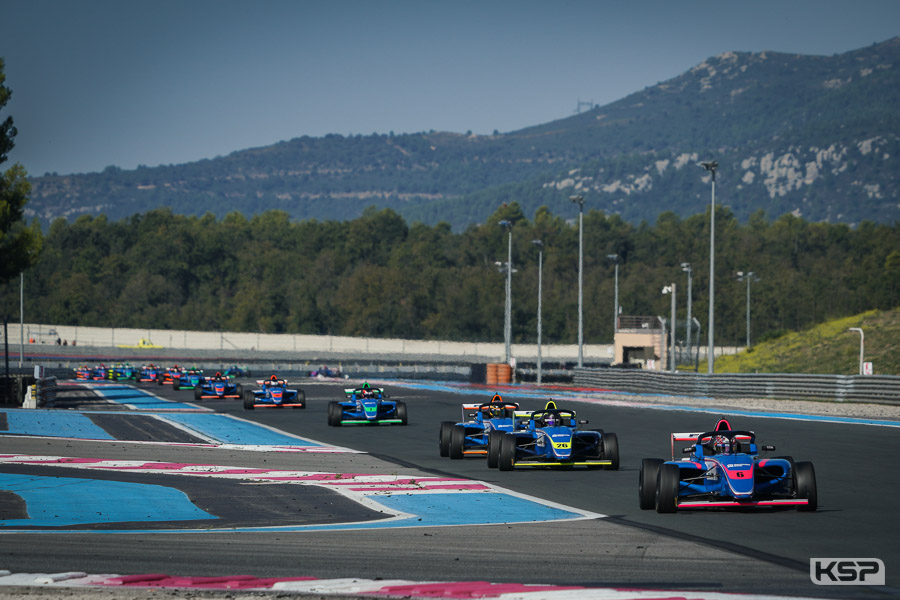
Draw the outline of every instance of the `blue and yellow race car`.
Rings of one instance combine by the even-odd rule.
[[[205,379],[202,370],[198,369],[195,367],[182,372],[179,377],[174,377],[172,383],[174,390],[187,389],[196,389]]]
[[[759,451],[773,451],[776,447],[769,445],[758,446],[754,431],[734,430],[726,419],[720,419],[714,430],[705,432],[672,434],[672,460],[643,459],[639,479],[639,504],[641,509],[655,509],[660,513],[672,513],[682,509],[716,508],[790,507],[803,511],[814,511],[817,507],[817,488],[814,468],[811,462],[794,462],[792,457],[760,458]],[[690,455],[686,458],[675,461],[675,447],[678,442],[691,444],[681,450]]]
[[[583,430],[578,426],[589,423],[585,420],[577,420],[574,410],[560,409],[551,399],[544,409],[531,413],[525,428],[498,436],[499,444],[489,438],[488,465],[493,466],[492,454],[496,453],[497,467],[501,470],[512,470],[517,467],[568,467],[581,466],[614,470],[619,469],[619,448],[616,434],[599,430]]]
[[[488,456],[489,440],[526,426],[528,419],[531,415],[531,411],[519,411],[519,404],[504,402],[500,394],[494,394],[490,402],[479,404],[462,404],[462,422],[446,421],[441,423],[439,435],[439,448],[440,456],[458,459],[468,456]]]
[[[328,425],[333,426],[340,426],[350,424],[384,424],[407,425],[407,408],[405,402],[388,400],[383,388],[372,387],[366,382],[361,388],[345,388],[346,401],[331,401],[328,405]]]
[[[252,410],[256,408],[306,408],[306,399],[304,390],[289,388],[286,380],[273,375],[269,379],[256,381],[261,388],[257,390],[245,390],[244,395],[243,406],[245,410]]]

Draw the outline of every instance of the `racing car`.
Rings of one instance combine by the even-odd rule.
[[[181,372],[179,377],[173,379],[172,385],[174,390],[185,389],[196,389],[202,382],[205,379],[201,370],[195,367]]]
[[[92,375],[92,368],[87,365],[82,365],[75,369],[76,380],[90,380]]]
[[[160,371],[158,375],[157,381],[158,385],[171,384],[174,386],[177,380],[179,380],[182,374],[186,371],[177,365],[173,365],[173,366]]]
[[[195,400],[224,398],[243,398],[243,389],[241,385],[234,382],[231,378],[224,376],[218,371],[214,376],[204,378],[194,389],[194,396]]]
[[[140,368],[137,380],[139,382],[157,382],[158,376],[159,378],[160,369],[152,364],[145,365]]]
[[[470,403],[462,405],[462,422],[446,421],[441,423],[439,435],[439,448],[440,456],[458,459],[468,456],[488,456],[489,441],[491,437],[496,437],[523,427],[531,413],[530,411],[518,411],[518,404],[504,402],[500,394],[494,394],[490,402],[481,404]],[[489,456],[489,460],[495,460],[497,452],[493,456]],[[495,443],[495,448],[500,446]]]
[[[577,420],[574,410],[560,409],[551,399],[544,409],[531,413],[524,429],[506,433],[489,441],[488,456],[488,466],[493,465],[492,452],[497,452],[497,466],[501,470],[512,470],[517,467],[568,467],[581,466],[614,470],[619,469],[619,448],[616,434],[611,432],[579,429],[579,425],[588,424],[588,420]]]
[[[802,511],[815,511],[817,507],[817,491],[815,473],[812,462],[795,462],[791,457],[761,458],[758,451],[773,451],[776,447],[769,445],[757,446],[755,432],[733,429],[727,420],[720,419],[713,431],[690,433],[675,433],[671,434],[672,460],[643,459],[639,477],[639,504],[641,509],[655,509],[660,513],[671,513],[684,509],[764,507],[794,507]],[[681,450],[689,457],[675,461],[675,443],[690,443]]]
[[[305,391],[297,389],[289,389],[287,381],[272,375],[269,379],[256,381],[261,388],[257,390],[245,390],[243,396],[243,406],[245,410],[252,410],[256,408],[283,408],[287,407],[305,409],[306,405]]]
[[[129,379],[137,379],[137,372],[130,363],[116,363],[108,369],[106,378],[115,381]]]
[[[90,379],[96,381],[101,381],[106,379],[108,370],[104,364],[97,365],[99,366],[94,366],[91,371]]]
[[[328,425],[333,426],[339,426],[347,424],[388,424],[407,425],[407,408],[405,402],[387,400],[388,396],[382,388],[371,387],[366,381],[361,388],[345,388],[346,401],[331,401],[328,405]]]

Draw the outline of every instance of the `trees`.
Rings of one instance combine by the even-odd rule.
[[[27,174],[22,165],[16,164],[0,175],[0,255],[3,259],[0,263],[0,285],[17,275],[35,262],[41,246],[41,233],[36,221],[30,228],[23,222],[24,208],[31,188],[26,178]],[[14,145],[14,138],[17,133],[12,117],[8,116],[0,125],[0,164],[5,162]],[[5,85],[4,61],[0,57],[0,110],[5,106],[11,95],[11,91]]]

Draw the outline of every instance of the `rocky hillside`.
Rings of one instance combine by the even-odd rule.
[[[769,218],[792,212],[809,220],[856,223],[864,219],[890,223],[900,218],[900,116],[900,37],[867,48],[828,57],[773,53],[725,53],[707,60],[672,79],[572,117],[509,133],[479,136],[440,132],[394,135],[304,137],[194,163],[122,170],[112,166],[100,173],[35,177],[29,212],[46,223],[55,218],[104,213],[113,220],[164,205],[181,214],[241,212],[250,216],[271,208],[284,210],[294,218],[340,219],[356,217],[368,206],[391,207],[409,219],[432,223],[446,221],[458,229],[482,221],[502,202],[515,200],[530,214],[544,203],[560,214],[575,214],[567,195],[582,192],[590,207],[618,214],[629,221],[654,220],[660,212],[671,211],[684,216],[704,211],[709,201],[709,178],[697,162],[718,159],[717,198],[743,220],[761,209]]]

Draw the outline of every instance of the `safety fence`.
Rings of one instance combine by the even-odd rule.
[[[785,374],[716,374],[712,375],[680,372],[672,373],[598,368],[576,368],[573,377],[574,384],[581,386],[607,389],[632,393],[650,393],[699,397],[758,398],[785,399],[824,399],[834,401],[860,401],[889,404],[900,404],[900,376],[864,376]]]

